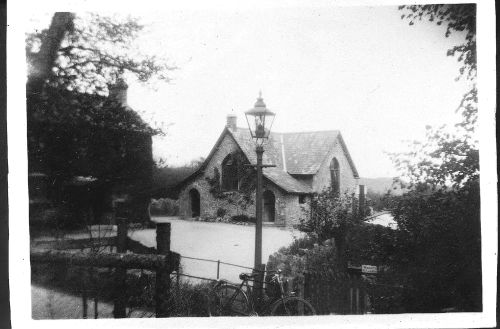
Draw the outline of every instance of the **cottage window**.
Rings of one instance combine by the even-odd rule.
[[[306,203],[306,196],[304,195],[299,195],[299,204],[302,204]]]
[[[239,162],[237,158],[234,154],[230,154],[222,161],[222,189],[228,191],[235,190],[239,190],[239,179],[238,175],[239,169]]]
[[[338,194],[340,191],[340,173],[339,164],[336,158],[333,158],[330,164],[331,182],[332,189],[334,193]]]

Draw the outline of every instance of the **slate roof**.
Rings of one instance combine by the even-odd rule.
[[[313,193],[312,189],[308,186],[297,180],[290,175],[279,168],[274,168],[263,168],[263,175],[267,178],[272,182],[286,191],[290,193],[304,194],[308,194]]]
[[[332,130],[326,131],[291,133],[271,133],[268,140],[264,145],[265,149],[263,156],[263,164],[274,165],[277,167],[263,168],[263,175],[270,181],[287,192],[299,194],[310,194],[314,192],[310,187],[293,177],[292,175],[312,175],[316,174],[322,164],[338,138],[355,176],[359,177],[358,173],[350,156],[340,133],[338,130]],[[186,180],[191,179],[204,169],[209,160],[217,149],[217,147],[226,134],[230,134],[233,138],[251,164],[256,164],[255,144],[247,128],[242,128],[230,129],[226,127],[202,166],[196,172],[189,176]]]
[[[263,155],[263,164],[272,164],[292,175],[314,175],[318,170],[337,140],[338,139],[349,162],[355,177],[359,177],[358,173],[348,151],[339,130],[333,130],[329,131],[304,132],[294,133],[272,133],[265,145],[265,151]],[[234,138],[252,165],[256,163],[255,145],[247,128],[238,128],[235,130],[227,129]],[[285,163],[282,162],[285,157]]]

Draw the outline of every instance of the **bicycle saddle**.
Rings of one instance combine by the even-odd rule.
[[[257,273],[241,273],[239,276],[240,280],[247,280],[256,278],[259,274]]]

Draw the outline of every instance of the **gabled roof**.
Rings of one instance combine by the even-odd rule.
[[[292,175],[313,175],[317,173],[325,159],[333,148],[334,144],[338,140],[349,163],[355,177],[359,177],[357,170],[348,151],[342,136],[338,130],[333,130],[329,131],[304,132],[294,133],[271,133],[269,139],[265,145],[265,151],[263,155],[263,164],[274,164],[278,168]],[[248,129],[238,128],[234,130],[225,128],[233,137],[251,163],[256,164],[255,144],[250,135]]]
[[[311,188],[293,177],[292,175],[315,175],[338,139],[348,160],[355,177],[359,177],[358,173],[350,156],[341,135],[339,131],[333,130],[331,131],[308,132],[294,133],[271,133],[269,138],[265,145],[265,151],[263,155],[263,164],[271,164],[277,167],[272,167],[264,168],[263,175],[270,181],[287,192],[301,194],[309,194],[314,192]],[[205,161],[196,172],[189,176],[185,181],[190,179],[202,172],[210,160],[225,136],[229,134],[234,140],[250,163],[255,165],[257,161],[255,149],[255,144],[251,137],[250,132],[245,128],[230,129],[226,127],[222,133]]]

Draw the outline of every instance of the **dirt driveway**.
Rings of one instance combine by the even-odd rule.
[[[220,223],[211,223],[180,220],[174,217],[154,217],[155,221],[171,223],[171,249],[183,256],[211,259],[251,267],[253,266],[254,254],[255,226],[249,226]],[[300,232],[285,228],[271,227],[263,227],[263,263],[267,262],[269,255],[290,244],[295,237],[301,236]],[[181,262],[184,273],[216,279],[217,263],[200,261],[183,258]],[[130,236],[148,246],[156,246],[154,229],[131,231]],[[248,270],[221,264],[219,277],[232,281],[238,281],[238,274]]]

